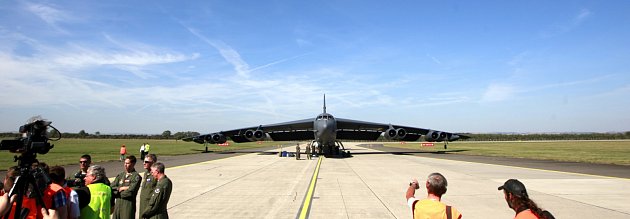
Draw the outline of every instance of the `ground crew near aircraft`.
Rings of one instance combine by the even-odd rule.
[[[168,219],[167,205],[170,198],[171,193],[172,189],[172,183],[170,179],[164,174],[165,168],[163,163],[158,162],[153,164],[151,168],[151,175],[157,180],[157,184],[152,192],[148,206],[143,211],[142,218],[157,219]]]
[[[300,148],[299,143],[297,143],[296,148],[296,153],[295,157],[296,155],[296,160],[299,160],[300,158]]]
[[[279,152],[279,157],[282,157],[282,144],[280,144],[279,146],[278,144]]]
[[[155,154],[148,154],[145,158],[143,164],[145,171],[142,179],[140,199],[139,218],[142,218],[142,214],[148,205],[151,198],[152,192],[154,191],[157,181],[151,174],[151,167],[156,161],[157,163],[157,158]]]
[[[112,219],[131,219],[135,218],[136,208],[136,197],[141,184],[142,178],[135,169],[136,160],[135,156],[131,155],[125,159],[124,168],[126,170],[117,175],[112,185],[113,195],[115,198],[116,207],[112,216]]]
[[[414,197],[415,193],[415,190],[420,188],[417,179],[413,179],[408,188],[406,194],[407,201],[412,210],[413,218],[419,218],[444,219],[449,218],[460,219],[462,216],[460,212],[455,208],[451,206],[448,206],[441,202],[441,196],[447,192],[447,181],[443,175],[439,173],[431,173],[427,178],[425,185],[427,190],[427,199],[419,200]]]
[[[305,150],[306,150],[307,159],[310,160],[311,160],[311,147],[310,143],[308,143]]]

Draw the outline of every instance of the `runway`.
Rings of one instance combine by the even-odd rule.
[[[431,172],[440,172],[447,178],[449,185],[442,202],[455,206],[466,218],[512,218],[514,213],[507,205],[497,187],[510,178],[517,178],[525,184],[531,197],[542,207],[549,210],[558,218],[630,218],[630,179],[561,172],[500,165],[432,158],[412,155],[400,155],[385,153],[351,143],[346,143],[346,148],[357,154],[350,158],[322,158],[318,169],[318,158],[311,160],[278,157],[275,153],[246,153],[240,156],[224,157],[204,162],[169,168],[167,163],[166,173],[175,186],[168,207],[170,218],[411,218],[411,210],[407,207],[404,195],[411,177],[423,181]],[[427,191],[422,188],[416,192],[416,197],[423,198]]]

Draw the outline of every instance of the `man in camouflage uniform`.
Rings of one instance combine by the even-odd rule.
[[[112,219],[134,219],[136,211],[136,197],[141,184],[142,178],[135,169],[136,160],[135,156],[131,155],[125,159],[124,168],[126,170],[117,175],[112,185],[113,196],[116,198],[116,207],[112,216]]]
[[[72,176],[75,178],[67,178],[67,183],[69,187],[83,187],[87,185],[85,185],[85,181],[84,179],[87,173],[88,168],[91,166],[91,156],[87,154],[85,154],[80,157],[79,163],[80,165],[80,169]]]
[[[300,148],[299,143],[297,143],[296,148],[296,153],[295,157],[296,155],[296,160],[300,160]]]
[[[157,183],[157,179],[152,176],[150,172],[151,171],[151,167],[156,161],[157,163],[157,158],[155,154],[149,154],[145,156],[143,164],[145,171],[142,179],[140,199],[139,218],[142,218],[142,214],[149,204],[150,199],[153,192]]]
[[[142,214],[142,218],[157,219],[168,219],[167,205],[170,198],[171,193],[172,189],[172,182],[164,173],[165,168],[164,164],[158,162],[153,164],[151,168],[151,173],[154,178],[157,179],[157,184],[152,194],[148,205]]]

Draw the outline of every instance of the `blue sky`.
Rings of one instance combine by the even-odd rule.
[[[0,131],[15,131],[32,116],[41,115],[63,132],[140,133],[160,133],[165,130],[209,132],[316,117],[321,112],[323,93],[327,95],[328,111],[337,117],[460,132],[601,132],[630,131],[630,1],[270,1],[239,1],[1,1],[0,11]]]

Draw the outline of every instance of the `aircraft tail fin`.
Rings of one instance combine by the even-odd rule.
[[[323,109],[323,113],[326,113],[326,104],[325,93],[324,96],[324,100]]]

